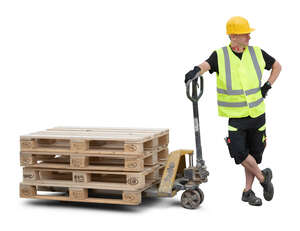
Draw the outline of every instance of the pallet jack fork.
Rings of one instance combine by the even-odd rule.
[[[193,103],[196,148],[196,168],[193,164],[193,158],[194,150],[178,150],[171,153],[168,158],[162,177],[158,190],[156,188],[156,196],[165,197],[172,197],[176,195],[178,191],[185,190],[181,197],[181,204],[184,208],[191,209],[197,208],[204,200],[204,192],[199,188],[199,184],[207,182],[207,178],[209,174],[206,168],[205,163],[202,157],[202,153],[199,122],[198,105],[198,101],[201,97],[203,93],[203,76],[196,75],[194,78],[187,82],[186,89],[187,96]],[[185,156],[188,154],[189,164],[188,168],[186,165]],[[198,83],[198,79],[200,79],[200,93],[197,92],[199,86]],[[192,97],[190,94],[190,85],[192,82]]]

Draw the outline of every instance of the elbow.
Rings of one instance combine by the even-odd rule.
[[[274,63],[272,68],[275,69],[279,72],[281,72],[282,68],[281,64],[277,61],[274,62],[276,63]]]

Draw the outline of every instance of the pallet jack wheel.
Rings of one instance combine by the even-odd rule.
[[[204,197],[202,197],[200,191],[198,189],[194,189],[192,190],[188,190],[184,191],[181,197],[181,205],[185,208],[190,209],[194,209],[198,207],[202,202]],[[202,193],[203,195],[203,192]]]
[[[200,203],[201,205],[204,200],[204,195],[203,191],[199,188],[195,189],[199,192],[201,200],[200,199]]]

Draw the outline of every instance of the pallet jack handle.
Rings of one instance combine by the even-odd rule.
[[[198,106],[198,102],[201,97],[203,93],[203,76],[196,74],[194,78],[190,80],[186,83],[186,91],[187,97],[191,100],[193,104],[194,123],[195,135],[196,147],[197,161],[196,159],[197,164],[196,166],[197,168],[206,169],[205,162],[203,159],[202,154],[201,140],[200,133],[199,117]],[[190,90],[190,86],[192,82],[192,94],[191,96]],[[200,87],[198,84],[198,78],[200,81]],[[200,91],[198,93],[198,89],[199,87]]]
[[[197,74],[193,79],[189,80],[186,84],[186,93],[188,98],[194,103],[198,103],[198,102],[201,97],[203,93],[203,88],[204,84],[203,80],[203,76]],[[199,87],[198,83],[198,79],[200,79],[200,91],[198,95],[197,91],[197,87]],[[191,97],[190,90],[190,85],[192,81],[192,95]]]

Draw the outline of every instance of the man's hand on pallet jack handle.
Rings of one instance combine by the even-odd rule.
[[[194,78],[197,74],[197,73],[201,72],[201,68],[199,66],[195,66],[193,70],[189,71],[185,76],[185,84],[190,80]]]

